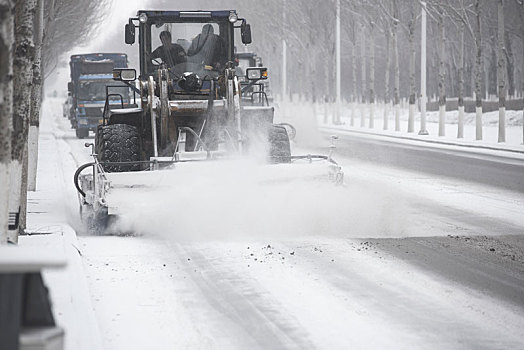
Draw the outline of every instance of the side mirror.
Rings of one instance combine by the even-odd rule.
[[[134,69],[114,69],[113,72],[113,80],[122,81],[134,81],[136,78],[136,70]]]
[[[248,45],[246,44],[251,44],[252,41],[250,24],[247,24],[244,20],[243,23],[241,25],[241,39],[243,44]]]
[[[125,25],[125,43],[128,44],[134,44],[135,42],[135,26],[131,19],[130,19],[128,24]]]
[[[73,84],[72,82],[68,82],[68,92],[70,92],[70,94],[73,90]]]

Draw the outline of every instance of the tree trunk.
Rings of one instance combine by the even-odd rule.
[[[475,77],[475,89],[476,111],[476,140],[482,140],[483,137],[482,132],[482,93],[481,89],[482,79],[482,62],[481,22],[481,0],[475,0],[475,40],[476,54]]]
[[[512,48],[511,44],[511,40],[509,31],[505,31],[505,47],[504,54],[506,61],[507,74],[508,82],[508,94],[510,98],[515,96],[515,92],[514,69],[514,57]]]
[[[390,100],[390,91],[391,89],[390,84],[390,80],[391,50],[390,48],[391,44],[391,33],[388,26],[385,31],[386,43],[386,56],[385,79],[385,83],[384,106],[383,129],[386,130],[388,129],[388,121],[389,111],[388,111]]]
[[[465,25],[462,21],[461,26],[460,54],[459,62],[458,75],[459,82],[458,97],[458,125],[457,138],[463,138],[464,134],[464,58],[465,52],[464,48],[465,42]]]
[[[8,211],[10,180],[9,167],[11,159],[11,144],[12,112],[13,86],[12,82],[13,74],[13,56],[14,34],[14,26],[13,7],[14,3],[10,0],[0,0],[0,245],[8,243]]]
[[[498,142],[505,142],[505,101],[506,97],[505,82],[505,67],[504,50],[505,52],[504,43],[504,0],[498,0],[498,54],[497,67],[498,87],[499,109],[499,123]]]
[[[33,21],[36,4],[36,0],[17,0],[15,7],[15,38],[14,73],[13,122],[13,130],[11,148],[11,163],[10,167],[11,189],[9,197],[9,207],[10,215],[17,217],[17,224],[8,231],[8,239],[14,243],[18,243],[18,236],[20,227],[19,223],[22,205],[26,205],[21,200],[23,190],[27,192],[27,188],[22,188],[22,180],[26,175],[22,171],[25,160],[24,158],[27,141],[30,110],[31,87],[32,81],[32,66],[34,58],[33,31]]]
[[[36,181],[38,157],[38,143],[41,101],[42,93],[42,82],[41,61],[44,15],[44,0],[37,0],[37,6],[35,14],[34,27],[34,33],[35,55],[33,67],[33,78],[31,98],[31,112],[29,124],[28,145],[28,191],[36,191]]]
[[[399,94],[399,85],[400,77],[399,62],[398,45],[397,38],[399,13],[398,6],[398,0],[393,0],[393,13],[395,20],[393,21],[392,34],[393,57],[394,75],[394,81],[393,102],[395,117],[395,131],[400,131],[400,112],[399,105],[400,101]]]
[[[350,124],[352,126],[354,126],[355,116],[356,110],[356,106],[358,102],[359,98],[357,91],[357,54],[356,35],[353,39],[352,46],[352,71],[353,81],[352,79],[353,87],[353,96],[352,111],[351,115]]]
[[[374,23],[370,23],[370,69],[369,76],[370,74],[369,98],[370,107],[370,111],[369,128],[374,128],[374,119],[375,97],[375,62],[374,31],[375,27]]]
[[[415,111],[416,96],[415,65],[416,54],[415,47],[415,29],[416,15],[414,11],[415,7],[413,3],[412,9],[411,18],[408,24],[409,57],[409,105],[408,128],[408,133],[414,133]]]
[[[438,85],[439,101],[439,127],[438,136],[445,136],[445,124],[446,102],[446,97],[445,82],[446,76],[445,67],[446,69],[445,62],[446,59],[445,54],[445,34],[444,15],[440,10],[438,18],[439,36],[439,81]]]
[[[366,45],[366,35],[364,25],[361,28],[361,71],[362,93],[362,106],[361,121],[360,126],[363,127],[365,126],[365,115],[366,95],[366,85],[367,81],[366,74],[366,55],[365,51]]]

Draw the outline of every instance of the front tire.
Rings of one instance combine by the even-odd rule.
[[[125,162],[137,162],[142,160],[141,153],[141,144],[139,134],[137,128],[133,126],[125,124],[116,124],[104,126],[102,125],[97,128],[95,143],[95,148],[98,159],[100,163]],[[101,164],[105,171],[110,172],[117,172],[138,171],[142,169],[142,164],[125,164],[121,165]]]

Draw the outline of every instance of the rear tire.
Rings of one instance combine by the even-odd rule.
[[[98,159],[100,163],[111,162],[137,162],[142,160],[141,153],[141,146],[139,134],[137,128],[133,126],[125,124],[114,124],[105,126],[101,125],[97,129],[95,141],[95,148]],[[138,171],[143,168],[141,164],[109,165],[102,165],[105,171],[110,172],[117,172]]]
[[[289,136],[285,127],[277,125],[271,125],[268,132],[269,150],[269,161],[272,163],[291,163],[291,156]]]
[[[82,139],[87,138],[89,135],[89,130],[87,129],[80,129],[78,128],[75,130],[77,138]]]

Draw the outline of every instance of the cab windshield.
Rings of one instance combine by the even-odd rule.
[[[201,76],[217,77],[230,59],[230,53],[231,41],[229,29],[229,23],[203,22],[201,23],[160,23],[152,24],[150,28],[150,46],[145,48],[147,53],[146,64],[149,73],[153,72],[163,63],[176,76],[180,76],[185,72],[193,72]]]
[[[80,83],[78,97],[79,100],[88,101],[104,101],[106,98],[106,85],[114,85],[115,81],[82,81]],[[129,101],[130,92],[129,88],[125,86],[120,87],[110,87],[110,94],[121,94],[124,101]],[[111,96],[111,100],[115,99],[119,99],[119,96]]]

